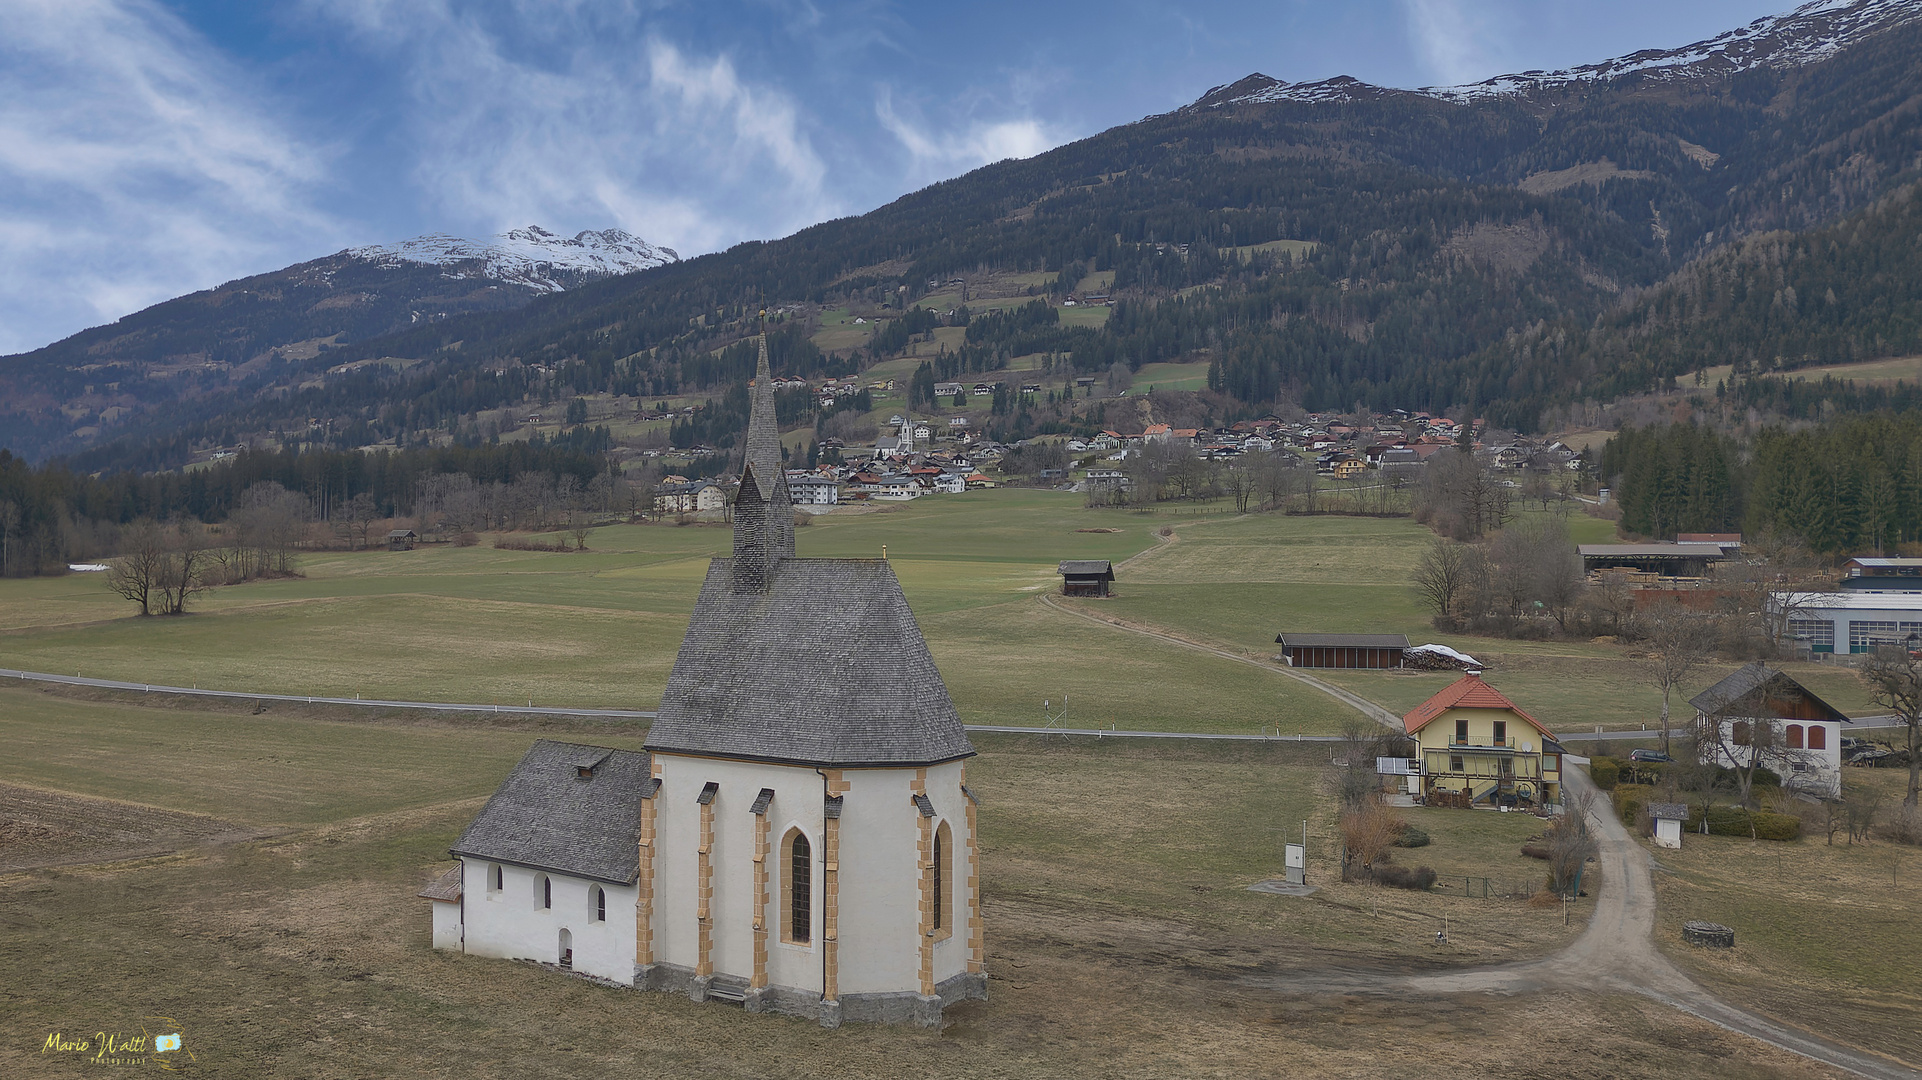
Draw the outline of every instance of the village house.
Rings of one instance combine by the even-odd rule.
[[[839,482],[831,478],[810,474],[790,478],[789,485],[795,505],[838,505],[840,486]]]
[[[434,945],[478,956],[532,961],[619,984],[803,1017],[832,1028],[849,1019],[940,1026],[945,1006],[986,994],[974,794],[966,787],[966,761],[975,754],[890,564],[882,559],[801,559],[794,556],[793,508],[780,460],[764,337],[734,520],[733,556],[713,559],[643,749],[639,752],[540,740],[530,749],[450,850],[459,863],[421,894],[432,902]]]
[[[1560,803],[1562,750],[1552,731],[1488,684],[1473,671],[1422,703],[1404,717],[1405,732],[1418,744],[1419,788],[1430,805],[1535,805]]]
[[[1715,754],[1720,764],[1736,767],[1749,765],[1758,752],[1764,757],[1760,764],[1780,774],[1785,787],[1826,798],[1841,797],[1841,727],[1853,721],[1787,674],[1759,662],[1750,662],[1690,700],[1689,705],[1696,709],[1698,726],[1720,728]],[[1771,729],[1769,739],[1758,738],[1754,732],[1763,725]]]
[[[653,505],[656,512],[665,513],[690,513],[725,510],[727,504],[725,492],[717,485],[707,480],[674,484],[664,483],[656,492]]]

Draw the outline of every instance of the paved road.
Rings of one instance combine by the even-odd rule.
[[[52,683],[92,688],[191,696],[284,702],[457,712],[481,712],[526,715],[623,719],[651,719],[656,715],[653,711],[571,708],[490,704],[471,704],[292,695],[193,688],[5,669],[0,669],[0,678]]]
[[[1513,993],[1549,990],[1605,991],[1641,994],[1735,1032],[1873,1080],[1918,1080],[1922,1073],[1887,1059],[1849,1049],[1729,1005],[1706,991],[1664,957],[1652,942],[1657,908],[1649,855],[1629,834],[1579,768],[1564,773],[1573,799],[1587,793],[1596,799],[1589,820],[1599,839],[1602,883],[1588,928],[1572,945],[1544,959],[1514,964],[1429,974],[1401,976],[1338,972],[1243,978],[1243,983],[1279,992],[1402,993],[1414,995],[1445,993]]]

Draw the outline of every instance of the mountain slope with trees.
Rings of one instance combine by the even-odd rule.
[[[909,195],[874,212],[499,310],[468,312],[343,344],[240,383],[180,395],[181,407],[58,439],[45,430],[15,445],[32,458],[57,445],[96,445],[77,461],[89,469],[177,465],[189,448],[326,422],[322,429],[402,442],[471,422],[474,411],[519,401],[541,384],[638,397],[719,391],[747,374],[725,348],[750,333],[763,307],[796,334],[774,365],[787,374],[849,373],[890,354],[887,334],[867,348],[820,351],[801,334],[824,306],[858,304],[899,316],[951,277],[1014,272],[1056,273],[1069,287],[1085,273],[1111,271],[1117,307],[1101,330],[1054,325],[969,343],[977,370],[1026,352],[1047,352],[1085,373],[1171,360],[1208,362],[1214,391],[1251,412],[1284,398],[1311,408],[1388,407],[1474,410],[1508,427],[1535,428],[1554,406],[1650,388],[1697,361],[1724,322],[1752,318],[1752,288],[1727,304],[1704,306],[1696,329],[1651,354],[1636,335],[1662,300],[1767,259],[1766,250],[1854,215],[1894,214],[1922,159],[1922,28],[1911,0],[1865,0],[1845,7],[1855,29],[1846,48],[1832,48],[1834,5],[1813,5],[1770,26],[1794,64],[1729,62],[1668,69],[1623,64],[1613,77],[1522,82],[1510,92],[1445,95],[1343,84],[1308,97],[1264,99],[1261,76],[1175,112],[1120,127],[1026,160],[1002,162]],[[1895,348],[1914,307],[1898,289],[1846,259],[1825,270],[1819,301],[1796,289],[1801,311],[1835,293],[1834,336],[1760,321],[1742,347],[1757,357]],[[321,377],[329,367],[396,357],[412,362]],[[1283,240],[1311,243],[1292,254],[1258,247]]]

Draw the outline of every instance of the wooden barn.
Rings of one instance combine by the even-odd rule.
[[[1312,668],[1398,669],[1404,667],[1404,651],[1410,646],[1406,636],[1397,634],[1340,634],[1282,633],[1275,638],[1290,666]]]
[[[1110,595],[1112,583],[1115,579],[1111,562],[1107,560],[1071,560],[1060,562],[1057,572],[1063,577],[1062,594],[1067,596],[1106,597]]]
[[[393,551],[408,551],[413,549],[415,544],[419,541],[419,535],[412,529],[396,529],[389,532],[387,538],[389,549]]]

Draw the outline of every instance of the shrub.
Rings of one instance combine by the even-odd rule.
[[[479,537],[477,533],[470,531],[464,531],[457,534],[453,539],[453,546],[463,548],[476,546],[479,542]]]
[[[1876,829],[1877,835],[1894,842],[1909,845],[1922,845],[1922,811],[1918,808],[1904,805],[1899,807]]]
[[[1606,757],[1596,757],[1591,759],[1589,774],[1592,781],[1597,788],[1603,791],[1612,791],[1617,785],[1620,775],[1620,764],[1613,759]]]
[[[1618,784],[1611,793],[1621,821],[1631,828],[1637,826],[1640,815],[1650,800],[1652,789],[1646,785]]]
[[[1431,841],[1430,835],[1422,829],[1410,825],[1404,827],[1399,837],[1393,841],[1393,846],[1403,848],[1416,848],[1429,845]]]
[[[1792,841],[1799,838],[1802,823],[1798,817],[1764,811],[1748,811],[1738,807],[1713,807],[1708,814],[1708,834],[1713,835],[1739,837],[1753,836],[1758,839],[1777,841]],[[1694,816],[1684,823],[1684,831],[1700,832],[1702,818]]]
[[[1433,887],[1437,879],[1435,871],[1428,867],[1423,867],[1412,869],[1392,864],[1382,864],[1374,867],[1374,877],[1377,883],[1390,887],[1414,891],[1425,891]]]

